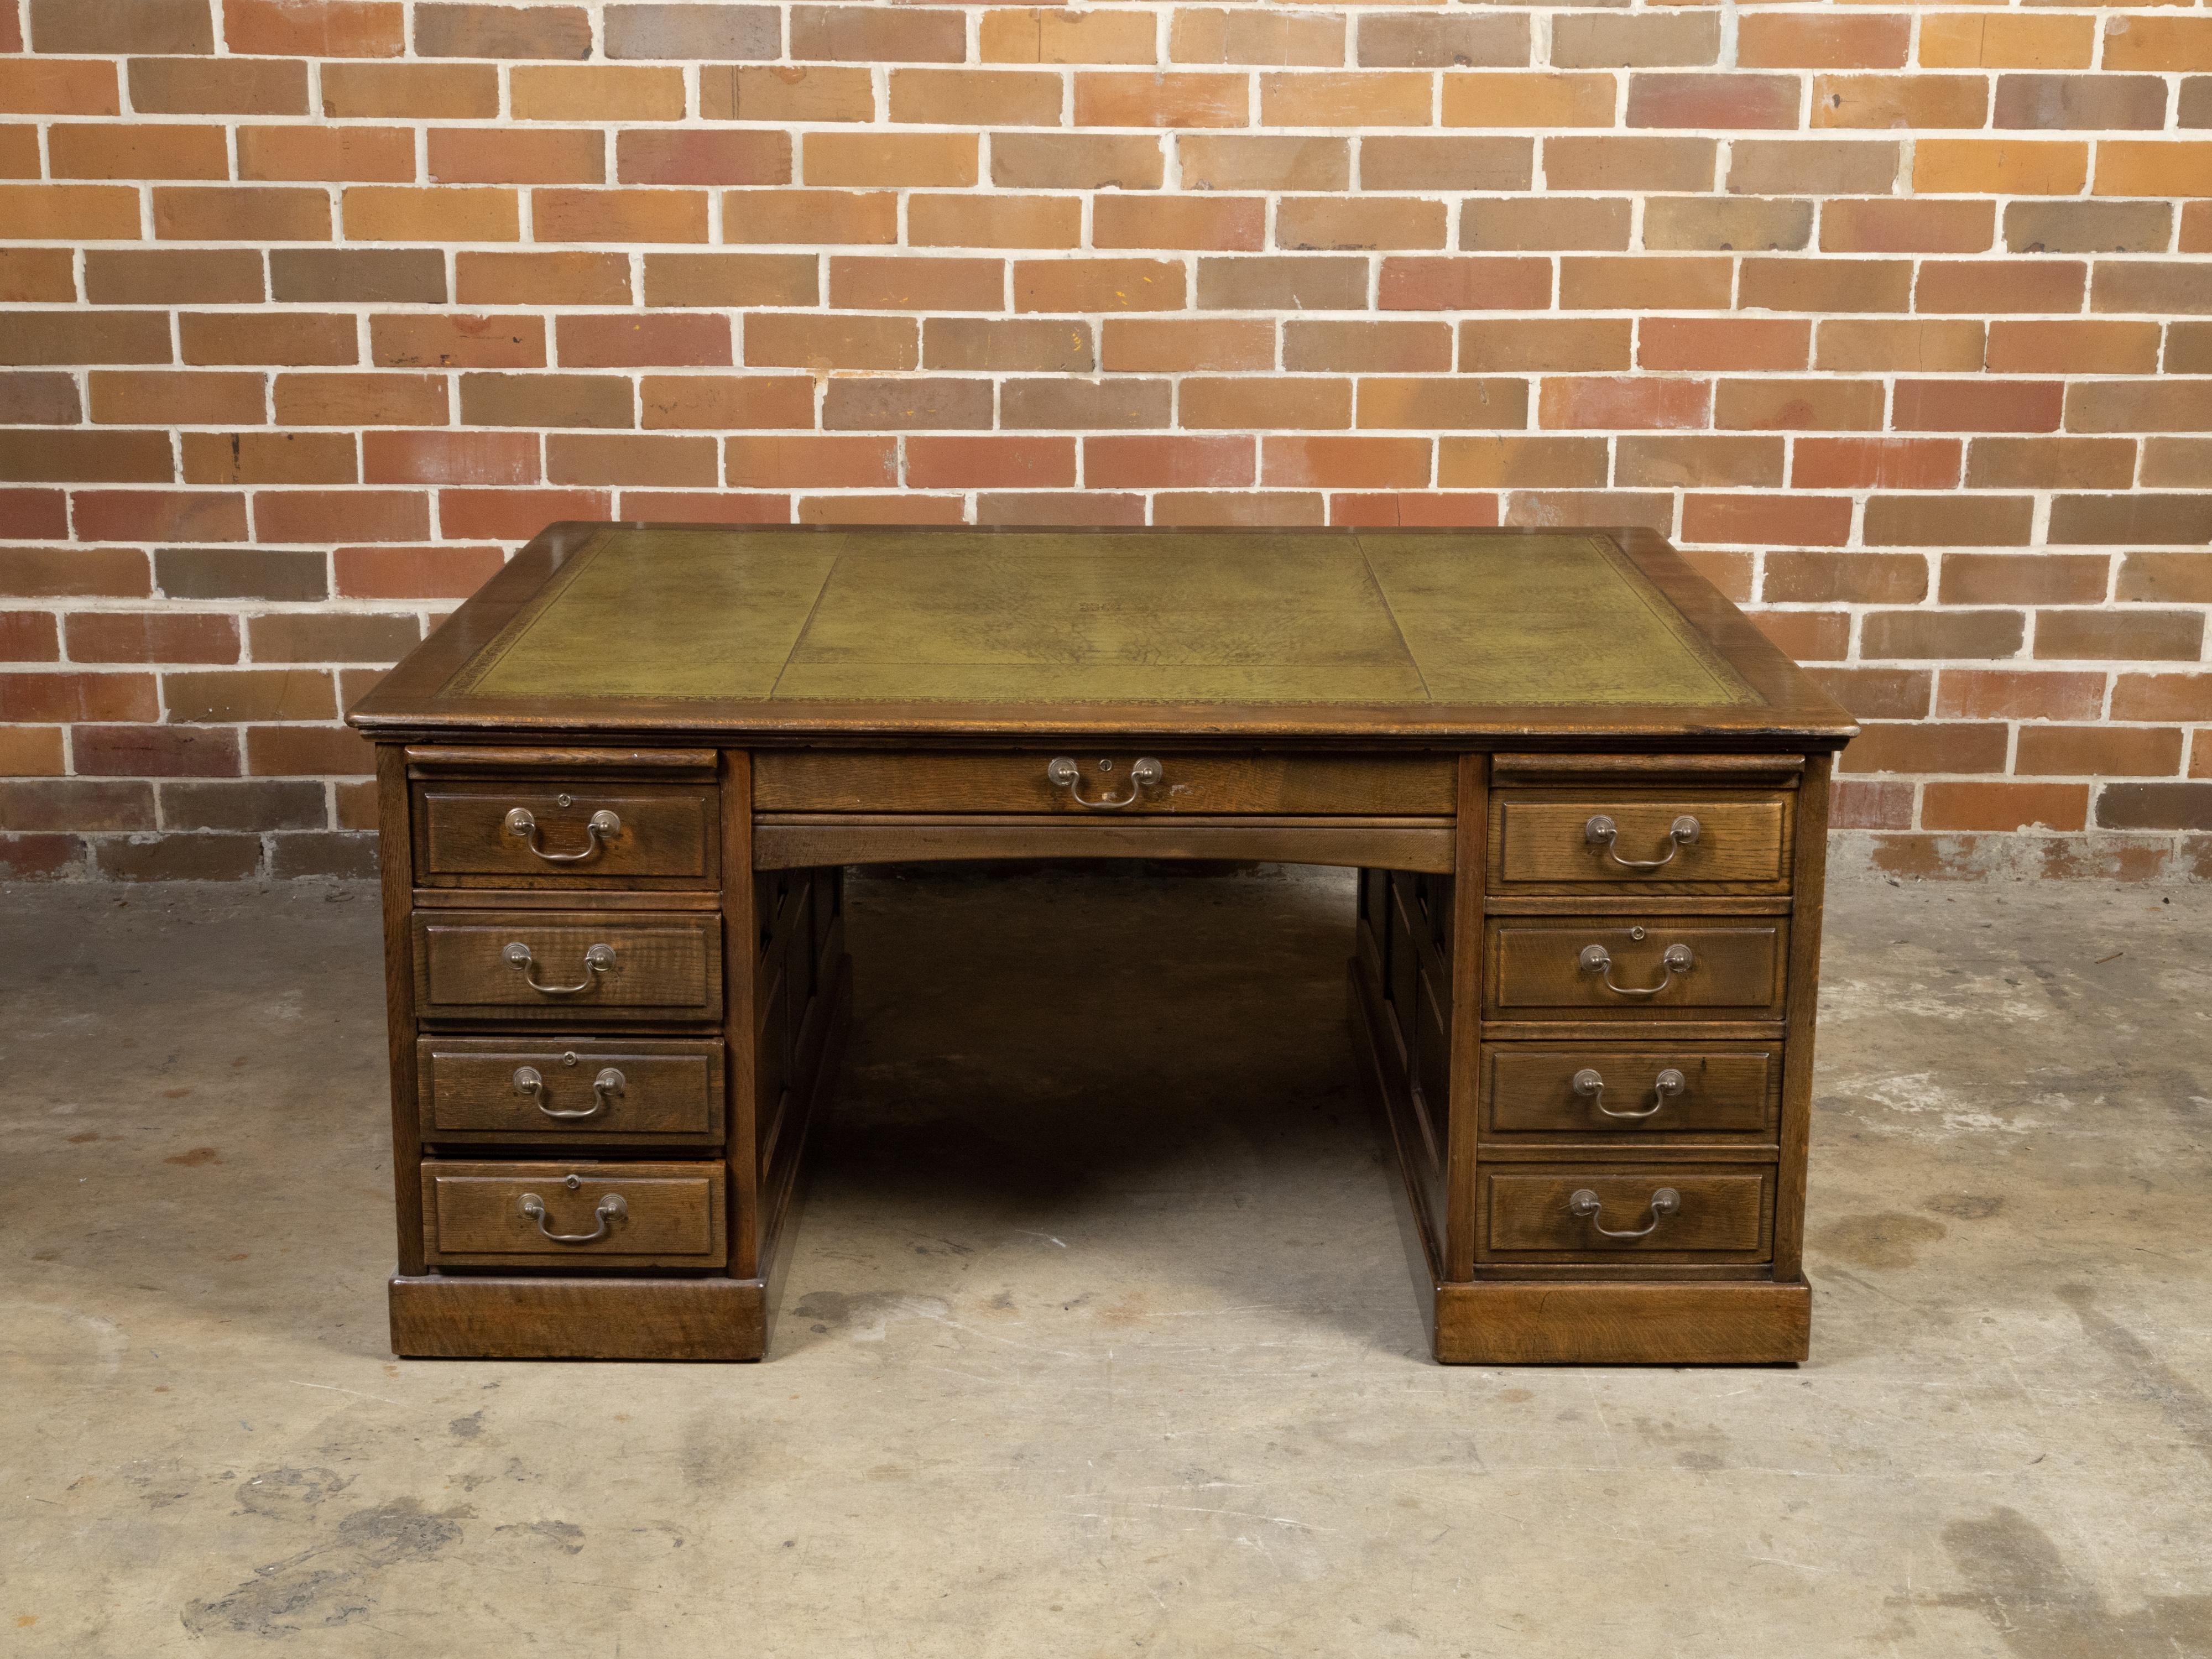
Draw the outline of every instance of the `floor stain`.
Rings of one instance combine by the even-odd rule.
[[[2094,1291],[2084,1284],[2058,1285],[2057,1294],[2075,1313],[2087,1335],[2126,1370],[2138,1395],[2158,1407],[2173,1422],[2185,1441],[2209,1462],[2212,1462],[2212,1398],[2163,1360],[2140,1337],[2096,1307]]]
[[[484,1410],[481,1408],[476,1412],[451,1420],[447,1425],[448,1433],[456,1439],[472,1440],[478,1438],[483,1431]]]
[[[1987,1219],[1998,1215],[2005,1205],[2002,1195],[1960,1193],[1930,1194],[1921,1200],[1923,1208],[1958,1220],[1972,1221]]]
[[[502,1535],[520,1534],[538,1537],[572,1555],[581,1553],[586,1535],[582,1528],[574,1523],[555,1520],[541,1520],[533,1522],[502,1524],[495,1528],[495,1534]]]
[[[465,1506],[442,1512],[427,1512],[415,1498],[402,1498],[350,1512],[339,1521],[329,1540],[255,1569],[254,1577],[221,1596],[187,1602],[180,1620],[189,1633],[202,1638],[228,1632],[272,1638],[289,1638],[309,1629],[340,1626],[369,1616],[379,1604],[379,1578],[392,1567],[434,1560],[462,1538],[462,1522],[475,1513]]]
[[[2143,1659],[2144,1656],[2203,1654],[2212,1650],[2212,1595],[2151,1597],[2138,1611],[2117,1613],[2108,1608],[2094,1586],[2074,1574],[2051,1538],[2020,1511],[2000,1506],[1979,1519],[1959,1519],[1944,1527],[1942,1540],[1966,1589],[1929,1597],[1929,1605],[1971,1609],[1984,1616],[2017,1659]]]
[[[1819,1229],[1811,1237],[1811,1242],[1827,1255],[1859,1266],[1874,1268],[1910,1267],[1917,1263],[1921,1249],[1945,1237],[1948,1231],[1943,1224],[1899,1212],[1841,1218]]]
[[[210,1146],[199,1146],[165,1158],[163,1163],[188,1167],[222,1163],[222,1159],[217,1149]]]

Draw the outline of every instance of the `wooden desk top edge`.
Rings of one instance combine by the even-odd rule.
[[[1712,747],[1838,749],[1858,732],[1855,721],[1657,533],[1639,528],[1586,528],[1570,532],[1607,536],[1707,644],[1765,702],[1702,706],[1291,703],[1006,704],[719,701],[599,697],[443,700],[439,694],[608,523],[564,520],[548,526],[349,712],[347,723],[382,741],[405,741],[492,733],[595,734],[781,744],[895,739],[902,743],[1091,736],[1176,742],[1480,749],[1533,741],[1559,749],[1690,743]],[[1289,539],[1558,536],[1559,530],[1304,527],[1267,532]],[[904,526],[624,525],[623,528],[816,537],[887,538],[932,533]],[[1051,535],[1142,537],[1140,528],[1050,527]],[[1036,535],[1037,526],[957,526],[963,536]],[[1175,535],[1255,534],[1250,526],[1176,529]]]

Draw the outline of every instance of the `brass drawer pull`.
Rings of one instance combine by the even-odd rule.
[[[539,1111],[550,1118],[564,1121],[586,1120],[602,1114],[611,1103],[610,1097],[623,1093],[627,1082],[622,1072],[611,1066],[601,1070],[592,1084],[593,1103],[590,1107],[570,1109],[556,1109],[547,1103],[543,1076],[536,1067],[526,1066],[517,1068],[512,1079],[515,1092],[534,1099]]]
[[[1578,957],[1578,964],[1583,971],[1602,974],[1604,988],[1618,995],[1633,998],[1655,997],[1670,987],[1674,975],[1687,973],[1693,965],[1693,955],[1689,945],[1678,943],[1667,947],[1662,957],[1662,979],[1658,984],[1648,987],[1623,987],[1613,982],[1610,973],[1612,960],[1605,946],[1594,943],[1583,947]]]
[[[525,839],[529,850],[540,860],[550,864],[578,864],[589,861],[599,855],[606,842],[619,835],[623,828],[618,814],[605,809],[593,812],[586,823],[586,844],[581,850],[567,853],[549,852],[541,842],[539,828],[531,810],[518,805],[507,812],[503,822],[506,834]]]
[[[530,988],[544,995],[562,997],[577,995],[593,988],[599,975],[612,971],[617,965],[614,950],[605,943],[592,944],[586,951],[582,962],[586,973],[584,981],[573,986],[553,986],[542,983],[535,977],[532,954],[528,945],[519,941],[507,944],[502,953],[505,962],[522,973]]]
[[[1137,801],[1145,787],[1160,782],[1164,777],[1163,763],[1155,757],[1140,757],[1131,766],[1128,793],[1119,798],[1085,799],[1080,791],[1080,773],[1075,759],[1063,756],[1049,761],[1046,773],[1049,783],[1066,788],[1076,803],[1088,809],[1109,811],[1127,807]],[[1101,762],[1102,769],[1110,769],[1111,762]]]
[[[547,1226],[547,1212],[544,1201],[538,1194],[526,1192],[520,1195],[519,1208],[522,1216],[534,1220],[542,1237],[550,1242],[563,1245],[588,1245],[610,1237],[614,1221],[628,1217],[627,1200],[618,1193],[607,1194],[594,1207],[599,1225],[589,1234],[557,1234]],[[568,1179],[572,1188],[581,1183],[573,1176]]]
[[[1571,1215],[1589,1219],[1592,1229],[1601,1236],[1610,1239],[1630,1240],[1644,1238],[1656,1231],[1664,1218],[1679,1212],[1682,1205],[1680,1194],[1674,1188],[1663,1187],[1655,1191],[1648,1202],[1652,1218],[1643,1229],[1612,1231],[1597,1219],[1602,1211],[1602,1201],[1593,1189],[1581,1188],[1571,1194],[1568,1206]]]
[[[1593,815],[1583,826],[1586,844],[1604,848],[1610,860],[1620,867],[1637,872],[1654,872],[1672,862],[1682,848],[1698,842],[1702,830],[1697,817],[1681,814],[1674,820],[1668,835],[1668,850],[1662,857],[1650,860],[1622,859],[1617,849],[1618,827],[1613,817],[1605,814]]]
[[[1602,1095],[1605,1085],[1601,1074],[1596,1069],[1585,1067],[1576,1072],[1571,1082],[1576,1094],[1589,1101],[1601,1115],[1618,1120],[1639,1120],[1650,1118],[1664,1108],[1670,1096],[1684,1093],[1687,1085],[1683,1072],[1670,1066],[1660,1071],[1653,1085],[1656,1098],[1652,1105],[1642,1110],[1614,1110],[1603,1105]]]

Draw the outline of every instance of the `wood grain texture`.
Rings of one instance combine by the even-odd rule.
[[[720,1145],[725,1134],[723,1045],[719,1039],[646,1040],[569,1036],[547,1039],[424,1037],[417,1045],[421,1133],[426,1144],[514,1146],[554,1143],[597,1146],[684,1143]],[[594,1091],[595,1079],[609,1067],[622,1073],[622,1085],[602,1097]],[[517,1087],[516,1072],[526,1066],[538,1073],[543,1085],[534,1092]],[[560,1119],[547,1115],[551,1111],[598,1110],[590,1119]]]
[[[573,772],[594,773],[602,786],[611,779],[628,778],[643,780],[686,778],[710,783],[716,775],[717,752],[710,749],[609,745],[515,747],[494,744],[410,745],[405,750],[410,778],[449,777],[519,773],[533,778]]]
[[[707,1276],[678,1279],[395,1275],[388,1287],[392,1350],[403,1357],[458,1358],[666,1360],[730,1362],[759,1360],[764,1351],[763,1285],[757,1280]]]
[[[1079,764],[1079,787],[1086,799],[1135,798],[1117,817],[1185,814],[1329,815],[1449,817],[1454,811],[1454,757],[1446,755],[1366,756],[1322,753],[1235,754],[1166,750],[1156,754],[1164,772],[1158,784],[1133,787],[1129,773],[1139,750],[1100,754],[1095,746],[1067,755]],[[1047,776],[1048,764],[1060,750],[1043,748],[1020,751],[763,750],[756,763],[755,805],[761,812],[968,812],[1098,816]]]
[[[426,1259],[431,1266],[540,1267],[556,1261],[572,1269],[604,1262],[619,1267],[720,1267],[727,1257],[720,1162],[499,1162],[428,1159],[422,1166]],[[600,1217],[596,1206],[614,1194],[624,1200],[626,1214]],[[586,1237],[605,1228],[605,1236],[587,1243],[557,1243],[547,1233]],[[520,1204],[532,1194],[544,1206],[542,1218],[525,1214]]]
[[[622,785],[555,773],[525,783],[439,782],[416,785],[417,879],[426,884],[516,885],[581,890],[617,883],[711,889],[719,877],[719,805],[714,790],[678,786]],[[532,837],[509,830],[507,815],[518,807],[532,814],[536,848],[557,857],[586,854],[574,863],[553,862],[534,849]],[[615,813],[620,827],[611,835],[594,836],[586,826],[602,811]]]
[[[487,1021],[704,1021],[720,1018],[723,979],[720,921],[710,914],[668,915],[456,911],[418,914],[411,920],[417,1006],[423,1019]],[[572,995],[554,996],[533,988],[524,970],[509,964],[503,953],[512,942],[527,945],[533,958],[528,972],[545,986],[586,988]],[[587,951],[602,944],[615,952],[612,970],[593,974],[585,965]]]
[[[1500,890],[1595,886],[1626,890],[1688,893],[1757,888],[1771,893],[1788,890],[1790,794],[1614,788],[1574,791],[1510,791],[1492,796],[1493,878]],[[1613,819],[1617,834],[1611,843],[1592,843],[1585,831],[1591,818],[1601,815]],[[1693,842],[1677,843],[1670,838],[1671,827],[1681,816],[1697,818],[1700,832]],[[1635,871],[1624,861],[1665,861],[1656,872]]]
[[[416,1102],[415,976],[410,925],[412,875],[410,830],[405,756],[399,744],[379,744],[376,749],[380,864],[388,1062],[391,1078],[391,1112],[398,1265],[401,1274],[420,1274],[425,1269],[422,1194],[418,1174],[422,1152]]]
[[[1765,1364],[1802,1362],[1809,1353],[1811,1292],[1803,1281],[1650,1284],[1490,1281],[1440,1286],[1436,1292],[1435,1352],[1440,1361],[1480,1364]]]
[[[1450,829],[1427,824],[1361,825],[1331,820],[1196,822],[1183,818],[1137,822],[1088,818],[988,821],[921,816],[866,822],[853,815],[777,815],[756,823],[753,855],[757,868],[799,868],[917,861],[1041,859],[1103,859],[1249,860],[1450,872],[1454,841]]]
[[[1765,1261],[1774,1190],[1771,1171],[1753,1168],[1713,1171],[1669,1165],[1644,1170],[1611,1163],[1547,1168],[1486,1168],[1479,1190],[1482,1262],[1607,1262],[1633,1272],[1633,1262],[1726,1260],[1747,1262]],[[1602,1209],[1595,1218],[1576,1215],[1568,1206],[1571,1194],[1583,1188],[1597,1194]],[[1672,1215],[1656,1216],[1649,1206],[1653,1194],[1663,1187],[1679,1193],[1681,1208]],[[1651,1231],[1641,1238],[1607,1238],[1597,1230],[1601,1225],[1618,1232],[1638,1231],[1656,1221]]]
[[[1448,1178],[1449,1196],[1443,1242],[1444,1277],[1461,1280],[1472,1274],[1475,1245],[1475,1204],[1480,1084],[1480,1020],[1486,963],[1483,915],[1490,817],[1487,804],[1493,757],[1472,753],[1460,758],[1452,915],[1449,940],[1450,952],[1450,1034]]]
[[[1607,1136],[1639,1141],[1685,1136],[1767,1139],[1774,1133],[1781,1077],[1780,1055],[1774,1048],[1716,1049],[1692,1044],[1629,1046],[1587,1044],[1572,1046],[1493,1045],[1486,1054],[1484,1133],[1487,1135]],[[1604,1086],[1595,1099],[1576,1092],[1572,1079],[1585,1068],[1598,1073]],[[1662,1071],[1680,1071],[1686,1087],[1663,1095],[1654,1085]],[[1639,1113],[1656,1108],[1650,1117],[1608,1118],[1601,1109]]]
[[[1608,916],[1557,921],[1533,919],[1491,921],[1491,1012],[1507,1017],[1556,1009],[1566,1015],[1630,1021],[1659,1020],[1727,1009],[1778,1019],[1782,1014],[1788,924],[1746,919],[1731,924],[1654,915],[1643,926],[1625,925],[1626,918]],[[1605,973],[1580,966],[1580,953],[1592,944],[1606,949],[1612,964]],[[1669,973],[1662,954],[1674,945],[1687,945],[1693,956],[1687,972]],[[1608,972],[1614,988],[1662,988],[1650,997],[1630,997],[1606,984]]]
[[[1801,805],[1790,963],[1791,984],[1786,1011],[1790,1031],[1780,1106],[1779,1197],[1775,1232],[1776,1273],[1781,1277],[1796,1276],[1802,1270],[1806,1179],[1810,1132],[1821,932],[1825,900],[1826,849],[1833,757],[1823,754],[1809,762]]]
[[[764,922],[758,910],[759,886],[752,872],[751,756],[744,750],[725,750],[718,755],[720,835],[725,860],[720,890],[721,1003],[718,1012],[728,1060],[725,1099],[727,1199],[732,1238],[729,1268],[732,1279],[752,1280],[759,1279],[761,1212],[757,1153],[762,1124],[755,1083],[758,1058],[755,1011]],[[765,1340],[766,1311],[763,1310],[762,1340]]]

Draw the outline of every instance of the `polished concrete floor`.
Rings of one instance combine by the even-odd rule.
[[[1426,1362],[1380,1151],[1356,1091],[1341,1011],[1352,899],[1336,872],[1227,878],[1035,877],[856,880],[852,908],[862,1019],[766,1365],[741,1368],[396,1361],[386,1352],[381,1291],[392,1255],[375,903],[361,888],[0,888],[0,1654],[790,1656],[1604,1656],[1982,1655],[2067,1659],[2212,1653],[2212,889],[1843,884],[1831,904],[1809,1227],[1816,1299],[1813,1363],[1770,1370],[1443,1370]]]

